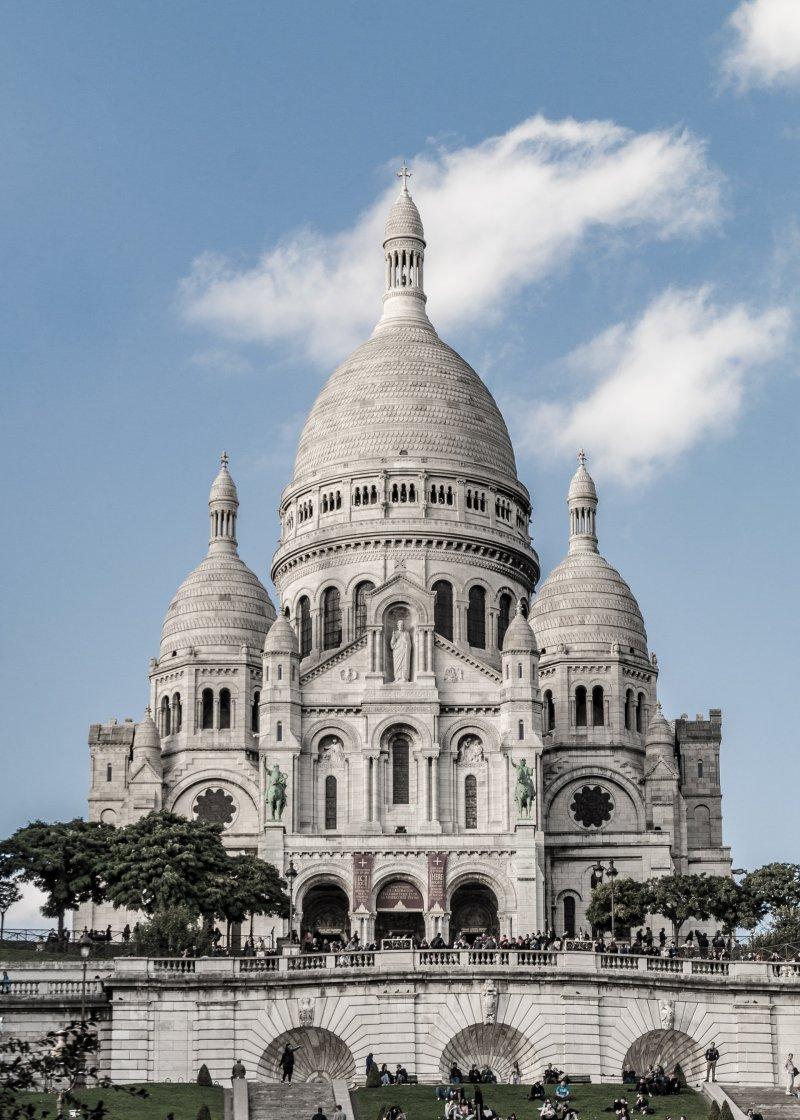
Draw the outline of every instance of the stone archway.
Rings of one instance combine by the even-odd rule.
[[[383,884],[376,897],[375,941],[379,946],[384,939],[409,937],[421,940],[425,935],[423,895],[417,886],[403,879],[397,878]]]
[[[646,1033],[635,1040],[627,1050],[623,1065],[634,1069],[639,1076],[651,1066],[660,1065],[668,1072],[679,1065],[687,1084],[699,1083],[703,1076],[705,1067],[703,1050],[699,1043],[683,1032],[672,1029],[657,1029]]]
[[[453,937],[464,936],[470,943],[481,934],[489,934],[495,937],[499,936],[498,902],[494,891],[486,884],[481,882],[467,881],[458,885],[451,895],[450,904],[451,917],[450,922],[450,930]]]
[[[328,881],[310,883],[302,897],[301,935],[308,933],[326,943],[332,940],[346,940],[350,933],[349,902],[347,894],[340,884]]]
[[[513,1063],[518,1061],[523,1081],[534,1081],[538,1068],[533,1043],[517,1029],[505,1024],[491,1024],[477,1023],[462,1029],[447,1043],[442,1052],[440,1063],[440,1078],[445,1081],[449,1080],[451,1067],[455,1063],[465,1075],[474,1063],[479,1069],[487,1065],[501,1083],[510,1081]]]
[[[293,1081],[298,1082],[327,1082],[336,1079],[352,1080],[355,1075],[355,1061],[349,1048],[341,1038],[330,1031],[320,1027],[298,1027],[285,1032],[274,1039],[265,1050],[258,1065],[257,1072],[259,1080],[274,1082],[281,1080],[281,1071],[278,1063],[286,1045],[296,1048]]]

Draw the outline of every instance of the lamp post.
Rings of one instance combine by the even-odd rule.
[[[602,863],[599,859],[592,868],[602,884],[603,876],[607,876],[610,881],[611,889],[611,933],[612,941],[615,941],[615,911],[614,888],[614,881],[619,872],[614,863],[614,859],[609,859],[607,868]]]
[[[294,882],[299,872],[295,867],[291,858],[285,875],[289,885],[289,940],[291,945],[293,940],[294,924],[294,911],[293,892]]]
[[[80,940],[80,953],[82,964],[81,997],[81,1026],[85,1025],[86,1015],[86,981],[88,961],[91,951],[91,942],[87,934],[83,934]],[[74,1087],[82,1089],[86,1087],[85,1062],[81,1054],[79,1067],[76,1074]]]

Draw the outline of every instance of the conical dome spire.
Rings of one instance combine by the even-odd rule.
[[[229,460],[227,452],[223,451],[220,458],[220,469],[212,485],[209,498],[210,524],[210,543],[209,552],[237,552],[236,529],[236,520],[239,501],[236,487],[228,469]]]
[[[161,744],[158,729],[153,719],[151,709],[147,706],[144,717],[136,726],[133,745],[133,766],[135,771],[142,763],[147,761],[156,768],[160,767],[161,751]]]
[[[569,549],[570,553],[585,551],[598,552],[598,544],[596,530],[596,512],[598,504],[598,497],[594,482],[586,468],[586,456],[582,448],[578,454],[579,466],[571,481],[567,498],[570,520],[570,534]]]
[[[383,245],[385,260],[385,286],[383,313],[375,331],[396,325],[423,325],[432,330],[425,309],[426,298],[423,285],[423,271],[425,243],[423,227],[419,212],[408,190],[407,180],[412,174],[405,164],[397,174],[403,180],[403,186],[389,213],[387,220]]]
[[[657,703],[646,733],[646,747],[665,746],[672,748],[674,742],[674,734],[662,711],[661,704]]]
[[[509,625],[504,637],[502,648],[502,653],[532,653],[537,651],[536,640],[532,628],[523,613],[522,601],[518,599],[515,615]]]

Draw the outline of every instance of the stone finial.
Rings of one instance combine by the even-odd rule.
[[[586,455],[582,447],[577,454],[577,460],[581,466],[585,467],[587,459]]]
[[[403,164],[400,170],[396,172],[396,176],[402,180],[403,189],[406,193],[408,189],[407,181],[412,175],[412,173],[406,164],[405,160],[403,160]]]
[[[222,468],[227,469],[229,462],[229,457],[227,451],[223,450],[220,457],[220,463]]]

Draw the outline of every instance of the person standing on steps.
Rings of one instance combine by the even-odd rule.
[[[323,1111],[321,1103],[318,1107],[317,1111],[312,1118],[312,1120],[327,1120],[327,1117]]]
[[[337,1103],[334,1107],[334,1112],[333,1112],[331,1120],[347,1120],[346,1114],[344,1110],[341,1105]]]
[[[287,1043],[285,1048],[279,1061],[279,1065],[282,1071],[282,1076],[281,1081],[291,1083],[292,1079],[294,1064],[294,1054],[300,1047],[293,1047]]]
[[[787,1096],[793,1096],[793,1090],[794,1080],[798,1073],[797,1067],[794,1062],[793,1053],[789,1052],[784,1065],[787,1080],[786,1091]]]
[[[705,1052],[705,1058],[707,1064],[705,1082],[716,1082],[716,1077],[715,1073],[717,1062],[721,1054],[713,1041],[711,1045]]]

